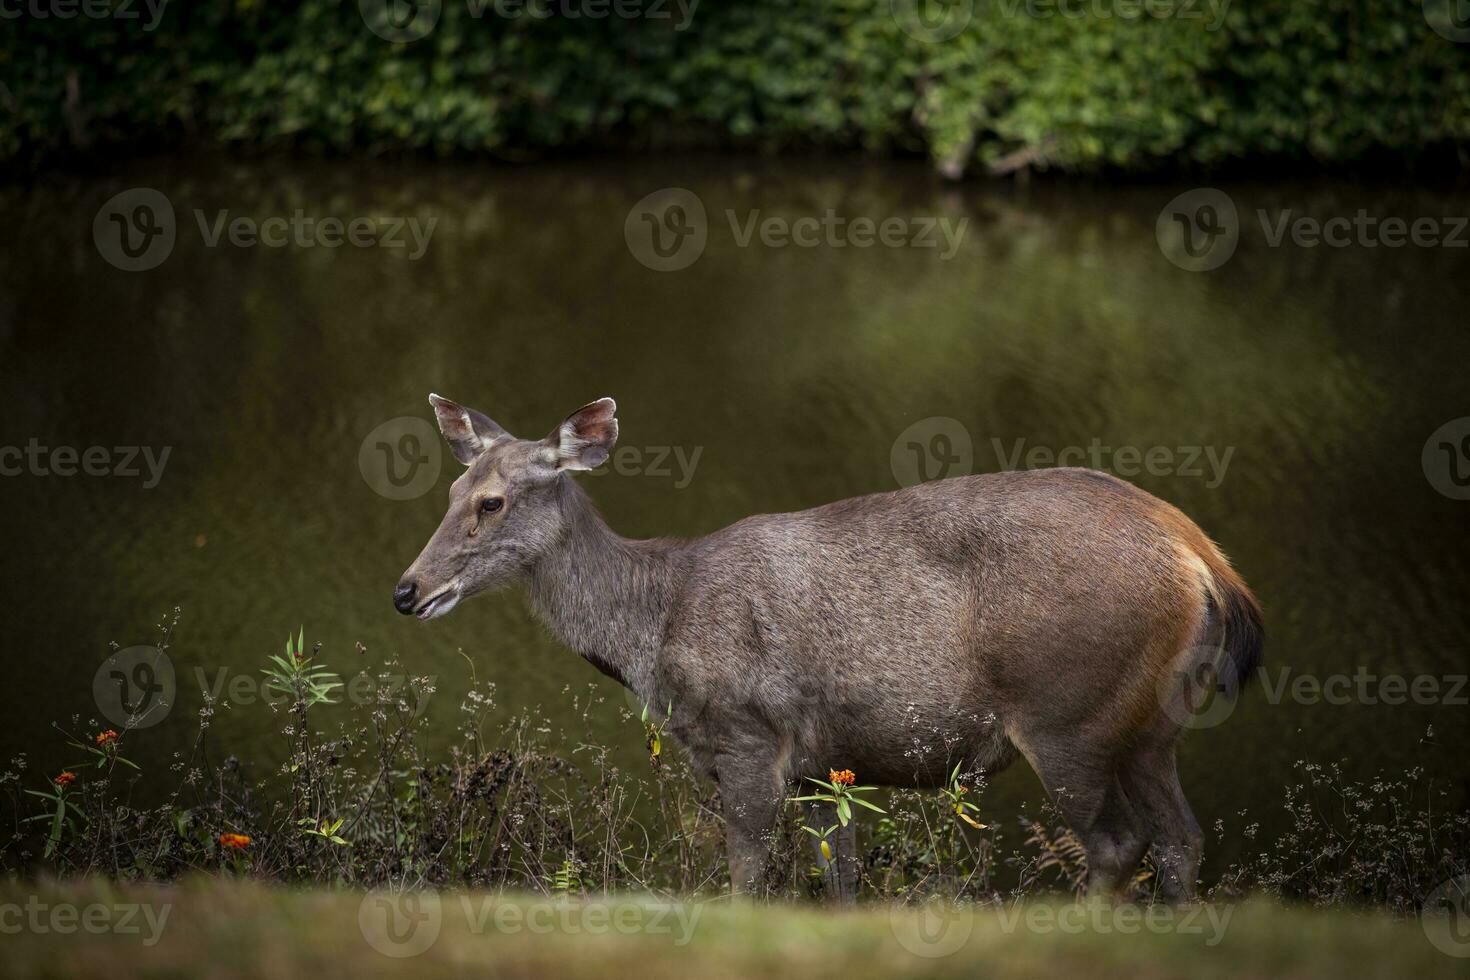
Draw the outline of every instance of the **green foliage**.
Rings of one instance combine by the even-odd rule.
[[[324,666],[312,663],[314,658],[305,654],[303,625],[294,641],[288,632],[284,656],[273,655],[269,657],[270,665],[260,670],[266,676],[265,689],[295,701],[303,711],[318,703],[334,704],[333,691],[343,686],[339,677]]]
[[[308,817],[299,819],[298,824],[304,836],[316,838],[327,841],[338,846],[351,846],[351,842],[340,836],[338,832],[345,822],[345,818],[339,818],[334,821],[323,820],[318,822]]]
[[[512,157],[570,147],[698,144],[766,148],[818,146],[924,153],[952,173],[1022,150],[1039,160],[1077,169],[1135,169],[1263,156],[1336,162],[1464,148],[1470,141],[1470,44],[1453,42],[1432,29],[1418,3],[1401,0],[1324,0],[1320,3],[1150,0],[847,0],[643,5],[662,17],[565,17],[502,16],[490,0],[445,0],[431,32],[408,43],[391,43],[369,29],[358,3],[341,0],[191,4],[174,0],[152,26],[141,3],[139,20],[21,17],[0,33],[0,160],[27,167],[73,153],[150,152],[187,142],[258,148],[282,146],[320,152],[491,154]],[[903,11],[972,13],[963,30],[945,40],[923,41]]]

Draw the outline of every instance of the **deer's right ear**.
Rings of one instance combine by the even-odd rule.
[[[509,435],[504,429],[483,414],[431,393],[428,399],[436,414],[440,430],[456,458],[464,465],[469,466],[474,459],[494,442]]]
[[[618,437],[619,427],[615,414],[617,405],[612,398],[604,397],[584,406],[567,417],[544,441],[547,459],[556,470],[590,470],[606,461]]]

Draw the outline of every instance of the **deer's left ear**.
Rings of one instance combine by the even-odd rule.
[[[553,466],[558,470],[589,470],[606,461],[617,439],[619,428],[615,416],[616,404],[612,398],[604,397],[581,408],[569,415],[545,440]]]

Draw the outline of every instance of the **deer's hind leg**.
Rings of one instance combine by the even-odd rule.
[[[1084,848],[1088,866],[1087,890],[1089,897],[1109,897],[1130,880],[1150,842],[1144,824],[1120,782],[1114,759],[1083,744],[1055,738],[1022,738],[1015,741]]]
[[[1126,791],[1139,808],[1149,835],[1153,860],[1157,870],[1159,895],[1170,902],[1187,902],[1193,900],[1202,851],[1202,832],[1185,796],[1179,779],[1172,738],[1144,743],[1123,761],[1121,778]]]

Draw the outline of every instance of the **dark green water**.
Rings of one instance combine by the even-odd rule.
[[[596,724],[634,758],[641,740],[612,684],[550,638],[514,593],[477,599],[427,625],[394,613],[391,589],[436,525],[458,463],[429,443],[432,488],[407,501],[380,495],[360,467],[360,450],[378,425],[406,415],[428,420],[431,389],[483,409],[518,435],[537,436],[594,396],[617,397],[624,444],[645,454],[622,472],[584,478],[612,525],[628,536],[703,534],[753,512],[794,509],[896,486],[912,425],[938,416],[955,420],[971,441],[971,469],[999,470],[1017,447],[1168,447],[1175,461],[1129,477],[1184,510],[1224,546],[1266,607],[1270,684],[1343,674],[1437,678],[1433,703],[1391,704],[1376,680],[1336,704],[1253,691],[1224,724],[1189,736],[1181,756],[1185,784],[1204,824],[1274,811],[1297,758],[1346,759],[1354,773],[1424,764],[1463,794],[1469,693],[1452,679],[1467,672],[1470,503],[1437,492],[1420,460],[1427,438],[1443,424],[1470,414],[1469,249],[1271,246],[1254,212],[1442,218],[1470,213],[1470,195],[1450,189],[1341,183],[1220,185],[1240,208],[1242,230],[1236,254],[1215,272],[1187,272],[1164,258],[1154,222],[1182,186],[939,185],[918,166],[822,161],[638,160],[515,167],[199,162],[150,164],[92,180],[54,178],[0,193],[8,233],[0,243],[0,446],[171,447],[161,478],[24,473],[0,479],[7,601],[4,757],[24,750],[41,772],[67,761],[50,722],[99,718],[91,680],[109,645],[149,644],[165,611],[183,609],[174,645],[178,700],[163,722],[134,736],[135,755],[157,764],[193,738],[200,677],[247,676],[302,622],[333,665],[357,671],[356,641],[439,678],[428,712],[447,739],[469,674],[461,649],[496,683],[504,710],[536,704],[567,713],[565,688],[594,684],[608,695]],[[437,221],[422,259],[384,248],[208,246],[193,214],[395,216]],[[759,216],[936,217],[968,224],[953,258],[926,248],[739,245],[725,211],[743,223]],[[176,245],[157,269],[127,273],[104,260],[93,238],[94,217],[112,195],[138,185],[163,191],[176,213]],[[693,189],[709,213],[708,245],[683,271],[651,271],[632,256],[624,223],[636,201],[667,185]],[[213,744],[267,769],[279,757],[278,718],[260,705],[230,704],[217,713]],[[1037,790],[1023,765],[998,781],[985,805],[1004,811]],[[911,441],[958,455],[930,422]],[[1189,463],[1195,446],[1228,464]]]

